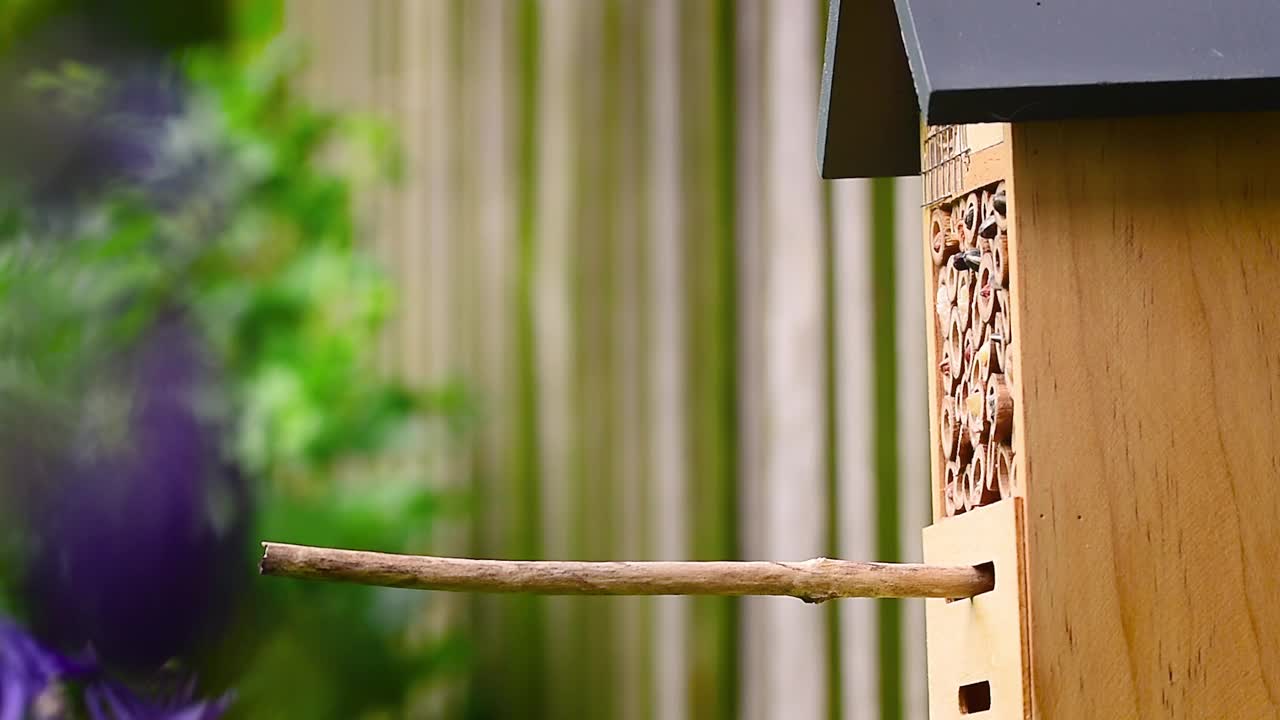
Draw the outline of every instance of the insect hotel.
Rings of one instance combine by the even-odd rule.
[[[265,574],[442,590],[584,594],[772,594],[817,601],[840,597],[927,597],[930,710],[932,718],[1255,718],[1280,712],[1280,114],[1280,5],[1254,0],[1218,5],[1001,0],[972,6],[928,0],[832,0],[823,83],[819,162],[824,178],[919,174],[928,314],[920,320],[929,340],[932,479],[933,524],[924,529],[924,565],[817,559],[799,562],[643,563],[518,562],[406,556],[264,543]]]

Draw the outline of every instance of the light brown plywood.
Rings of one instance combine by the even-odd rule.
[[[1005,178],[1009,167],[1008,146],[1002,142],[979,150],[972,150],[969,159],[960,188],[956,195],[958,197]]]
[[[1026,633],[1022,608],[1025,588],[1024,567],[1022,555],[1023,499],[1015,497],[956,516],[943,519],[923,531],[925,563],[966,564],[994,563],[996,585],[992,591],[960,601],[926,600],[930,719],[947,720],[968,717],[961,702],[961,687],[989,682],[989,709],[977,716],[987,720],[1022,720],[1029,717]]]
[[[1256,114],[1014,125],[1012,130],[1013,318],[1021,395],[1018,404],[1027,512],[1027,550],[1033,702],[1037,718],[1275,718],[1280,692],[1280,293],[1280,116]]]

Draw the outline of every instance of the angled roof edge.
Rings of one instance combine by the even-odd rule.
[[[818,163],[821,177],[825,179],[911,175],[920,173],[919,120],[915,90],[892,0],[830,0],[821,89],[818,135]]]
[[[928,125],[1046,120],[1203,112],[1280,111],[1280,4],[1274,0],[1235,0],[1227,6],[1210,3],[1167,3],[1156,0],[987,0],[980,10],[958,12],[952,0],[831,0],[822,83],[818,151],[821,176],[827,178],[904,175],[919,173],[918,145],[921,113]]]

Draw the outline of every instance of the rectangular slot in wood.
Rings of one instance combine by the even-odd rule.
[[[991,683],[985,680],[960,686],[958,692],[958,703],[960,714],[968,715],[986,712],[991,709]]]

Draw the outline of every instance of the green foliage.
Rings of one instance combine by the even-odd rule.
[[[430,491],[423,438],[456,437],[471,416],[467,394],[458,386],[424,391],[389,379],[372,364],[379,334],[392,309],[394,293],[385,275],[356,241],[361,229],[352,203],[359,188],[397,176],[399,151],[390,130],[371,118],[320,112],[301,103],[287,88],[299,54],[286,44],[272,41],[246,59],[217,51],[190,52],[181,58],[185,109],[158,127],[157,152],[145,177],[110,182],[51,209],[40,205],[18,179],[0,190],[0,395],[48,405],[77,402],[86,372],[132,340],[159,313],[178,309],[198,323],[226,380],[226,390],[208,406],[227,417],[234,460],[257,481],[258,532],[273,539],[397,551],[424,551],[432,526],[456,504]],[[408,629],[426,613],[427,594],[274,581],[255,583],[242,622],[209,672],[240,690],[237,712],[246,717],[350,718],[373,712],[396,713],[414,684],[459,667],[461,650],[452,643],[410,641]],[[24,90],[55,115],[132,131],[138,120],[109,113],[114,79],[100,69],[67,63],[27,75]]]

